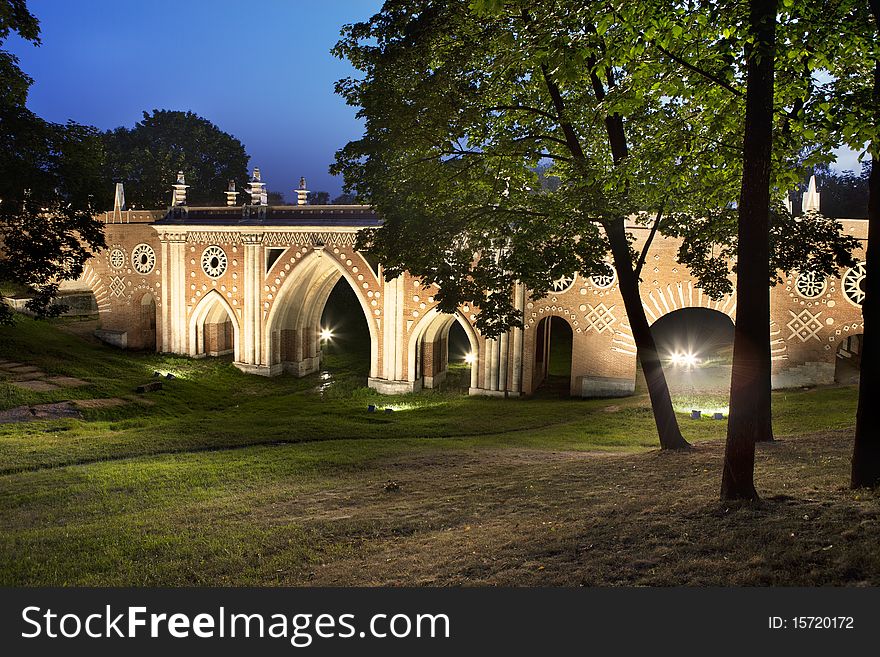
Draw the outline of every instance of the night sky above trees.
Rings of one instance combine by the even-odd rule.
[[[288,201],[301,176],[306,176],[310,191],[328,191],[331,199],[340,194],[341,180],[327,173],[336,149],[363,131],[352,110],[332,91],[335,81],[352,73],[348,64],[329,55],[343,24],[365,19],[381,7],[381,0],[335,0],[318,4],[270,0],[250,5],[228,0],[157,1],[146,3],[93,0],[86,2],[28,1],[28,8],[40,21],[42,43],[38,48],[14,36],[3,46],[19,56],[22,69],[34,79],[27,106],[40,117],[61,124],[69,119],[104,130],[134,126],[144,112],[156,109],[191,111],[239,139],[251,157],[250,167],[259,166],[270,190],[283,191]]]
[[[162,109],[194,112],[240,140],[251,157],[249,167],[259,166],[270,190],[284,193],[288,203],[301,175],[305,176],[311,191],[328,191],[332,200],[340,194],[342,180],[327,173],[335,151],[363,131],[352,110],[332,91],[335,81],[353,73],[348,64],[329,55],[343,25],[366,19],[381,8],[382,0],[334,0],[322,3],[299,3],[269,0],[245,9],[241,3],[228,0],[177,2],[123,3],[107,0],[73,3],[31,0],[27,7],[40,20],[42,44],[37,48],[13,36],[5,46],[20,57],[22,69],[34,79],[27,106],[42,118],[62,124],[69,119],[104,130],[134,126],[144,111]],[[837,168],[861,173],[854,152],[844,152]],[[260,39],[244,38],[251,26],[259,26]],[[169,27],[172,23],[182,28],[185,38]]]

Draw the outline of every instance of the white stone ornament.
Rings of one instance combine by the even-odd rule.
[[[138,273],[145,274],[149,274],[154,268],[156,259],[154,250],[147,244],[142,244],[137,245],[132,251],[131,260],[133,266]]]
[[[115,248],[110,252],[109,261],[111,266],[115,269],[121,269],[125,265],[126,259],[125,254],[123,250],[119,248]]]
[[[865,275],[866,273],[865,262],[859,262],[856,266],[848,270],[844,276],[843,283],[844,294],[850,302],[857,306],[861,306],[864,300],[865,295],[864,288]]]
[[[567,291],[573,285],[576,278],[576,274],[572,274],[570,275],[564,275],[559,278],[552,281],[551,288],[553,292],[560,293]]]
[[[203,253],[201,259],[201,266],[206,275],[214,279],[221,277],[225,272],[227,268],[228,262],[226,254],[222,248],[215,245],[213,245],[206,248]]]
[[[805,272],[798,275],[795,284],[795,288],[799,295],[805,298],[811,299],[819,297],[823,295],[827,288],[827,282],[824,276],[817,272]]]
[[[597,288],[604,289],[612,287],[616,279],[615,269],[610,265],[606,263],[605,266],[605,273],[599,273],[591,275],[590,280],[592,286]]]

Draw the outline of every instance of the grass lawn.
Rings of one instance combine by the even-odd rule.
[[[126,353],[84,341],[59,324],[21,319],[14,328],[0,327],[0,358],[90,383],[38,393],[13,385],[13,373],[0,373],[0,409],[80,399],[115,399],[119,405],[84,408],[81,418],[0,424],[0,585],[427,584],[765,584],[880,583],[880,508],[877,495],[845,489],[856,394],[851,386],[774,394],[776,443],[759,447],[757,476],[764,503],[727,509],[716,502],[725,421],[681,419],[683,431],[696,448],[685,453],[660,453],[645,394],[617,400],[498,400],[437,391],[385,398],[363,387],[365,378],[359,353],[330,353],[325,376],[264,378],[241,374],[227,361]],[[132,389],[152,379],[153,371],[176,375],[159,391],[137,396]],[[715,407],[718,399],[677,399],[679,407]],[[391,413],[367,413],[367,404],[397,409]]]

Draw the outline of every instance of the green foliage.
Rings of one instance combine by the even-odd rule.
[[[308,203],[311,205],[326,205],[330,203],[330,197],[329,192],[323,191],[316,192],[309,192],[308,197]]]
[[[405,269],[440,287],[440,309],[449,313],[466,300],[479,304],[478,325],[489,336],[519,322],[507,291],[519,280],[540,295],[559,277],[577,270],[589,276],[607,257],[609,228],[629,217],[646,226],[658,222],[659,232],[689,239],[679,256],[713,297],[730,290],[728,266],[717,256],[735,256],[735,211],[740,188],[744,104],[744,50],[751,48],[742,6],[728,1],[689,5],[659,1],[635,4],[554,0],[401,0],[387,5],[367,22],[346,26],[333,54],[351,61],[363,77],[340,80],[336,89],[366,122],[365,134],[339,151],[332,171],[345,176],[346,187],[377,208],[385,222],[381,228],[362,233],[359,245],[378,255],[390,276]],[[780,197],[811,167],[831,159],[834,133],[807,120],[823,110],[812,73],[828,63],[829,53],[813,46],[820,39],[830,41],[838,26],[816,19],[816,9],[796,4],[782,11],[776,106],[780,107],[771,183]],[[823,224],[809,231],[823,237],[813,250],[840,254],[852,246]],[[779,231],[776,240],[781,262],[804,233]],[[808,253],[801,241],[796,252],[824,263],[829,259]]]
[[[132,208],[161,208],[169,205],[172,186],[179,171],[183,171],[189,188],[187,198],[190,205],[225,205],[225,195],[229,180],[235,180],[238,189],[244,189],[248,179],[247,167],[249,159],[241,142],[209,121],[191,112],[155,110],[151,113],[143,112],[143,118],[131,129],[121,127],[103,134],[107,157],[106,177],[110,180],[123,182],[126,186],[126,200]]]
[[[0,242],[0,279],[16,287],[29,288],[33,296],[27,306],[38,315],[48,315],[63,309],[52,304],[60,282],[77,278],[90,254],[104,245],[102,225],[92,216],[108,204],[110,193],[101,176],[104,155],[98,132],[93,128],[70,122],[66,125],[52,124],[36,116],[24,106],[31,79],[19,70],[17,58],[0,50]],[[39,43],[39,23],[27,10],[25,3],[18,0],[3,0],[0,4],[0,46],[12,31],[35,44]],[[6,304],[0,304],[0,323],[12,322],[12,315]]]

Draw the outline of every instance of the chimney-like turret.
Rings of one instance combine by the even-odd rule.
[[[810,179],[807,192],[804,194],[802,202],[802,211],[805,213],[813,212],[818,213],[820,210],[820,193],[817,191],[815,175],[812,175]]]
[[[230,179],[228,182],[228,188],[226,192],[226,202],[227,206],[235,206],[237,203],[237,196],[240,194],[236,190],[235,180]]]
[[[268,204],[268,196],[265,183],[261,182],[261,174],[259,168],[254,168],[253,175],[248,187],[245,191],[250,195],[250,205],[260,205],[264,206]]]
[[[172,207],[179,207],[186,206],[186,191],[189,186],[185,184],[185,177],[183,171],[178,171],[176,184],[173,185],[172,198]]]
[[[304,205],[308,204],[308,196],[309,192],[306,186],[306,181],[304,177],[301,177],[299,183],[299,188],[295,190],[297,202],[297,205]]]

